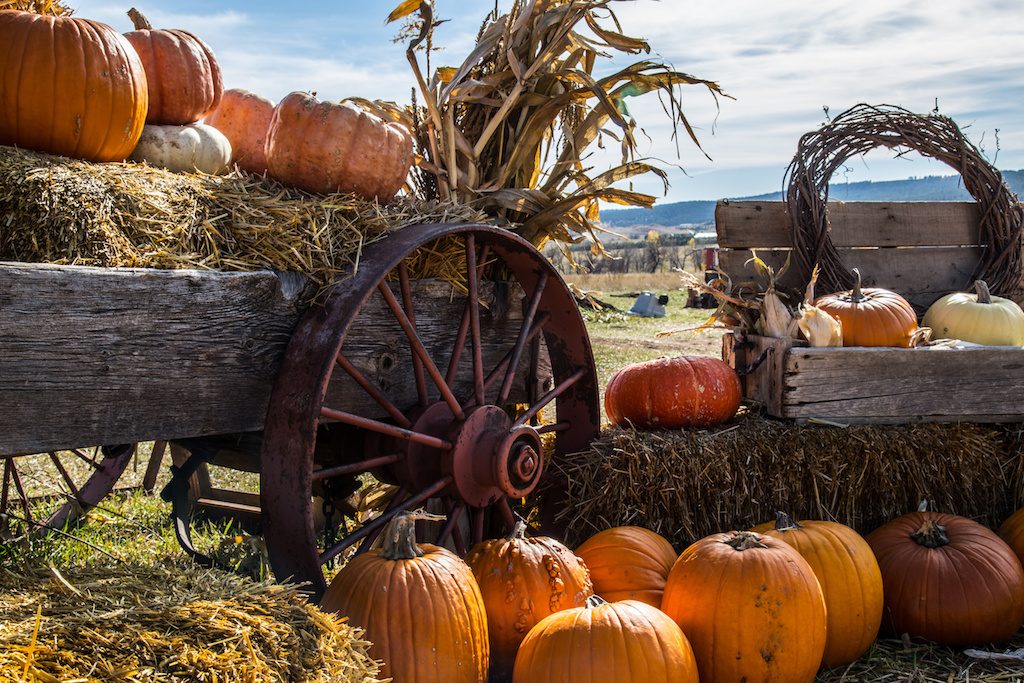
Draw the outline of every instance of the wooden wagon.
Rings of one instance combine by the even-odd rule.
[[[6,525],[15,519],[55,527],[109,493],[131,457],[130,443],[169,440],[187,459],[179,460],[164,494],[172,501],[179,539],[197,559],[208,561],[189,541],[190,476],[209,462],[259,474],[259,495],[207,489],[201,502],[235,516],[259,515],[272,569],[278,578],[308,582],[317,596],[325,587],[322,565],[357,545],[364,552],[393,515],[431,502],[447,514],[432,540],[462,550],[513,522],[517,507],[545,476],[544,459],[583,448],[597,435],[600,423],[597,378],[587,333],[571,293],[541,254],[517,235],[491,226],[461,224],[408,226],[363,249],[355,273],[317,294],[303,276],[291,273],[178,271],[95,268],[14,263],[0,263],[0,460],[4,460],[0,512]],[[46,453],[61,476],[67,503],[49,519],[34,520],[19,468],[20,455]],[[317,521],[321,510],[341,511],[365,472],[397,487],[384,512],[362,524]],[[465,251],[464,266],[457,282],[412,279],[407,263],[418,250],[454,241]],[[86,461],[85,476],[75,477],[67,460]],[[93,455],[80,447],[108,443]]]

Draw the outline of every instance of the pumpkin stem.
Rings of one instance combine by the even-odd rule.
[[[590,596],[586,599],[585,606],[587,608],[594,608],[607,603],[607,601],[599,596],[595,594]]]
[[[976,280],[974,284],[978,303],[987,304],[992,304],[992,299],[988,284],[982,280]]]
[[[761,541],[761,536],[755,533],[746,531],[741,531],[737,532],[731,532],[731,536],[723,542],[738,551],[742,551],[754,548],[764,548],[768,547]]]
[[[507,538],[510,540],[521,540],[526,538],[526,534],[527,524],[521,519],[518,518],[513,529]]]
[[[384,532],[383,547],[380,556],[385,559],[394,561],[412,559],[425,555],[424,551],[417,545],[415,522],[419,520],[442,521],[446,519],[444,516],[426,513],[423,509],[410,512],[403,511],[390,521]]]
[[[793,517],[786,513],[781,511],[776,512],[775,530],[779,531],[794,530],[804,528]]]
[[[910,535],[913,540],[919,544],[932,549],[947,545],[950,541],[945,527],[932,520],[926,520],[918,530]]]
[[[145,16],[140,11],[133,7],[129,9],[127,13],[134,25],[135,30],[153,30],[153,26]]]
[[[852,271],[855,279],[853,288],[850,294],[850,299],[855,303],[862,301],[865,298],[862,292],[862,282],[861,275],[858,268],[853,268]]]

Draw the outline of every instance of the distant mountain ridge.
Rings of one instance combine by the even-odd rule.
[[[877,182],[865,181],[850,183],[835,182],[830,185],[830,198],[839,201],[969,201],[973,198],[963,187],[961,176],[956,175],[946,176],[929,176],[902,180]],[[624,228],[632,226],[659,226],[670,227],[688,224],[712,224],[714,219],[714,208],[717,202],[713,200],[696,200],[657,205],[651,209],[640,208],[602,211],[601,221],[604,226],[612,228]],[[1005,182],[1018,197],[1024,195],[1024,170],[1002,171]],[[735,199],[768,201],[781,199],[782,192],[777,192]]]

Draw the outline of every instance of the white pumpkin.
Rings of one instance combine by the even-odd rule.
[[[932,338],[952,338],[984,345],[999,346],[1024,346],[1024,311],[1012,300],[991,295],[985,282],[978,279],[975,284],[976,293],[956,292],[945,296],[936,301],[925,314],[922,321],[923,326],[932,328]]]
[[[130,158],[132,161],[144,162],[176,172],[194,172],[198,171],[209,174],[222,174],[228,170],[231,158],[231,144],[222,132],[209,125],[195,123],[186,125],[145,125],[140,140]]]

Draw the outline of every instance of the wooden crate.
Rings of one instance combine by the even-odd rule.
[[[792,341],[729,333],[723,341],[723,358],[740,373],[746,398],[762,405],[771,416],[801,420],[817,419],[845,423],[974,422],[1024,422],[1024,349],[1018,347],[944,348],[905,349],[891,348],[808,348]],[[980,253],[977,207],[972,203],[854,203],[829,204],[833,239],[847,264],[861,268],[866,284],[895,289],[922,310],[948,292],[966,288]],[[788,212],[782,202],[721,202],[716,209],[721,267],[736,281],[757,277],[747,262],[754,248],[767,263],[781,267],[791,246]],[[784,286],[802,290],[804,286],[794,266],[781,281]]]

